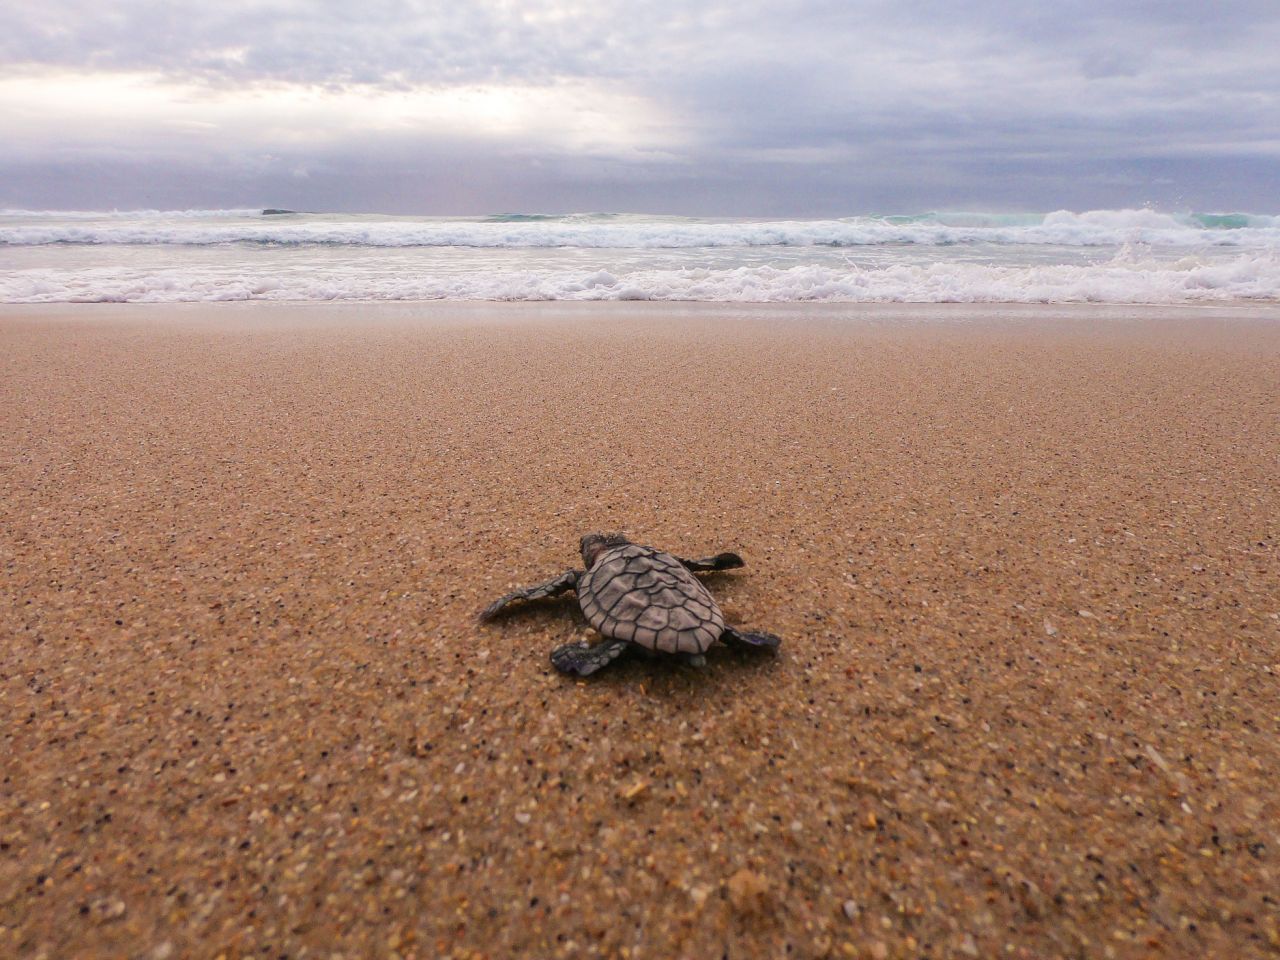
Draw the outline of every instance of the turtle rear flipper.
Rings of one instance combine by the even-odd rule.
[[[696,559],[677,558],[682,565],[694,572],[712,572],[740,568],[746,564],[738,554],[731,552],[722,552],[712,557]]]
[[[587,676],[607,665],[622,654],[629,645],[629,641],[613,638],[608,638],[588,648],[577,643],[566,644],[553,650],[550,656],[552,664],[561,672]]]
[[[486,607],[479,615],[479,621],[489,621],[510,604],[518,600],[530,600],[555,596],[577,588],[580,571],[571,570],[544,583],[516,590],[501,597]]]
[[[730,646],[746,649],[753,649],[775,651],[780,647],[781,638],[768,632],[754,632],[740,631],[727,625],[720,638],[723,643]]]

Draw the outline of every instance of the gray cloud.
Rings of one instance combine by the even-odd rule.
[[[445,90],[474,85],[576,90],[597,87],[618,103],[650,104],[658,121],[636,122],[632,142],[567,135],[549,119],[543,136],[536,118],[508,130],[351,129],[306,144],[279,119],[220,117],[215,131],[202,133],[198,121],[142,124],[114,137],[86,125],[59,133],[39,118],[14,118],[13,129],[32,131],[0,148],[0,202],[12,205],[201,205],[258,201],[315,208],[471,212],[499,209],[641,209],[696,213],[823,214],[875,209],[994,204],[1035,208],[1160,203],[1209,207],[1273,208],[1280,130],[1280,8],[1272,2],[1062,0],[1054,4],[793,0],[715,4],[591,2],[360,3],[231,0],[217,4],[48,0],[7,4],[0,62],[38,83],[50,71],[149,72],[223,96],[291,83],[335,91]]]

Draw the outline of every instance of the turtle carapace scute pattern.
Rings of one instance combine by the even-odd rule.
[[[574,589],[585,619],[604,639],[591,647],[568,643],[551,653],[552,664],[562,672],[587,676],[623,654],[632,645],[660,653],[679,655],[692,665],[703,665],[705,652],[716,642],[774,652],[781,640],[771,633],[740,631],[726,624],[718,604],[693,573],[733,569],[744,565],[740,556],[727,552],[699,560],[683,559],[648,546],[632,543],[620,535],[588,534],[580,542],[585,571],[572,570],[536,586],[516,590],[496,600],[481,613],[481,621],[490,620],[514,601],[551,597]]]
[[[725,625],[721,611],[704,586],[673,556],[646,546],[629,544],[610,549],[579,579],[577,590],[582,611],[590,625],[604,635],[636,643],[647,649],[671,653],[702,654],[720,637]]]

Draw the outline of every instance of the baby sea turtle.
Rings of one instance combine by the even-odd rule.
[[[479,616],[482,621],[490,620],[514,601],[551,597],[575,589],[580,606],[589,624],[605,637],[592,647],[569,643],[551,652],[551,663],[562,672],[586,676],[612,662],[633,643],[646,649],[681,655],[690,665],[703,666],[707,649],[718,640],[735,646],[775,651],[781,639],[770,633],[740,631],[726,624],[718,604],[691,572],[711,572],[744,566],[738,554],[726,552],[700,560],[683,559],[647,546],[635,544],[620,535],[589,534],[581,538],[580,548],[586,571],[572,570],[542,584],[514,591],[491,603]]]

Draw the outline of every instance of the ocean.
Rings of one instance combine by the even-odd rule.
[[[37,211],[0,209],[0,303],[103,302],[405,300],[690,300],[732,302],[1077,302],[1181,304],[1280,299],[1280,215],[1171,213],[1142,209],[1030,214],[934,213],[809,220],[711,219],[598,213],[567,215],[508,214],[468,218],[330,214],[253,209],[165,211]]]

